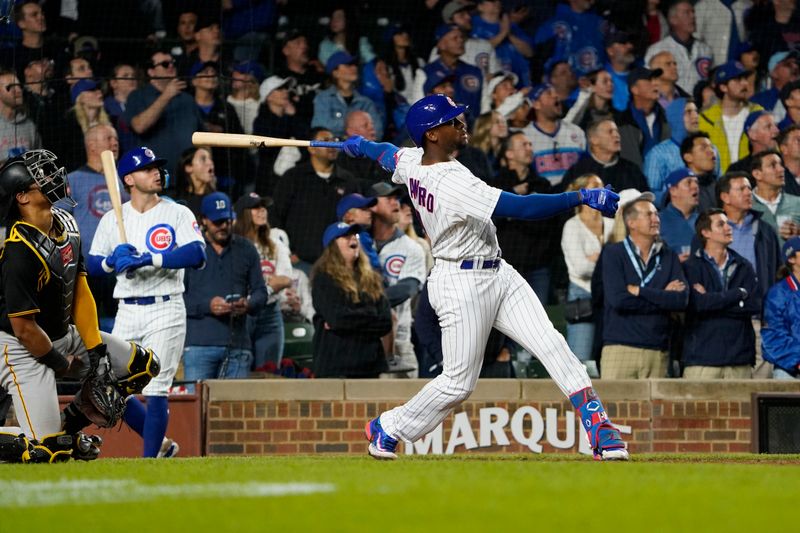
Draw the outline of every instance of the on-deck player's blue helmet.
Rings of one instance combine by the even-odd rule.
[[[434,94],[422,98],[411,106],[406,117],[406,126],[410,136],[417,146],[421,146],[423,137],[428,130],[447,122],[458,116],[466,111],[467,106],[462,105],[458,105],[449,97],[443,94]]]
[[[158,158],[150,148],[142,146],[130,150],[123,155],[119,160],[117,166],[118,173],[120,178],[143,168],[153,166],[162,167],[167,164],[167,159]]]

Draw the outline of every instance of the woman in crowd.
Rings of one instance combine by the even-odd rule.
[[[390,27],[387,31],[390,41],[385,55],[386,63],[393,78],[396,91],[409,103],[413,103],[413,92],[417,76],[422,72],[425,62],[415,54],[410,34],[405,26],[396,24]]]
[[[338,7],[331,12],[329,26],[329,33],[319,44],[318,58],[321,64],[325,65],[330,57],[337,51],[347,51],[350,55],[359,57],[362,63],[370,62],[376,57],[371,45],[366,37],[360,36],[353,22],[354,18],[343,8]]]
[[[269,198],[261,197],[254,192],[241,197],[235,204],[236,218],[234,232],[253,242],[260,256],[262,273],[267,287],[268,299],[266,304],[254,317],[248,317],[250,324],[249,330],[253,341],[253,368],[258,371],[265,370],[265,364],[271,361],[278,365],[283,357],[284,341],[284,325],[279,301],[283,290],[292,286],[292,269],[289,249],[278,240],[270,238],[270,227],[268,221],[268,208],[272,202]]]
[[[592,358],[592,349],[595,330],[592,314],[591,281],[602,247],[610,238],[615,220],[603,217],[600,212],[580,206],[576,208],[576,214],[565,223],[562,234],[561,245],[569,275],[569,283],[565,313],[567,320],[567,341],[570,348],[586,366],[590,377],[598,377],[597,365]],[[603,183],[599,177],[593,174],[586,174],[578,178],[568,186],[567,191],[577,191],[583,188],[603,187]]]
[[[104,108],[103,96],[100,88],[93,80],[84,79],[77,82],[71,89],[71,96],[73,107],[67,111],[63,128],[63,134],[59,136],[60,146],[57,151],[60,163],[70,172],[76,169],[85,162],[84,134],[92,127],[99,125],[110,125],[111,121]]]
[[[182,153],[180,162],[178,166],[177,187],[177,199],[184,201],[200,221],[202,198],[217,189],[217,185],[214,162],[210,149],[206,147],[192,147],[187,149]]]
[[[313,267],[311,278],[312,286],[312,296],[316,313],[314,317],[314,373],[319,378],[376,378],[388,368],[381,338],[392,331],[392,316],[388,301],[383,291],[381,276],[372,269],[365,254],[360,254],[360,246],[357,234],[361,226],[335,223],[327,227],[323,235],[323,253]]]
[[[585,131],[589,125],[603,118],[607,118],[613,114],[612,102],[614,86],[611,76],[605,69],[598,69],[588,74],[587,78],[589,83],[588,87],[582,90],[576,102],[567,114],[564,120],[580,126]]]
[[[265,76],[263,68],[257,63],[250,61],[234,65],[231,75],[231,91],[226,100],[235,110],[245,134],[253,134],[253,124],[259,110],[260,101],[259,87]]]
[[[773,375],[774,379],[800,379],[800,237],[796,236],[786,241],[782,249],[786,263],[778,270],[778,276],[781,280],[770,288],[764,301],[764,318],[761,334],[764,359],[774,365]]]
[[[482,151],[486,154],[495,173],[499,170],[500,166],[501,147],[509,132],[506,118],[500,113],[496,111],[490,111],[479,116],[476,120],[473,129],[473,133],[471,137],[471,144]]]
[[[119,138],[119,153],[122,154],[137,146],[137,137],[122,117],[126,107],[128,97],[138,86],[136,71],[132,65],[122,63],[115,66],[112,72],[112,77],[108,82],[109,93],[104,100],[104,108],[116,130]]]

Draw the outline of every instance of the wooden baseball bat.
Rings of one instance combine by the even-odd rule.
[[[106,150],[101,153],[101,160],[104,174],[110,198],[117,223],[121,243],[126,243],[128,242],[123,221],[121,199],[119,188],[119,180],[113,152],[109,150]]]
[[[287,146],[296,147],[309,147],[332,148],[341,149],[343,143],[336,141],[315,141],[278,138],[254,135],[204,132],[194,132],[192,136],[192,142],[194,146],[202,146],[236,148],[258,148],[283,147]]]

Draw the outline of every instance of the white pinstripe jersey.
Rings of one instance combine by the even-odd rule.
[[[476,177],[465,167],[456,160],[430,165],[421,165],[423,150],[419,148],[409,148],[398,151],[396,169],[391,180],[407,185],[413,204],[432,243],[432,253],[435,258],[450,261],[478,258],[495,258],[499,252],[496,230],[491,217],[501,193],[499,189],[491,187]]]
[[[408,236],[404,234],[386,243],[380,250],[379,259],[383,270],[382,275],[385,282],[388,286],[393,286],[403,279],[415,277],[423,285],[427,276],[424,251],[422,246]],[[411,300],[409,299],[393,308],[397,314],[397,328],[395,339],[401,341],[411,341],[412,316],[411,309]]]
[[[128,241],[140,252],[148,252],[152,254],[163,253],[195,241],[205,244],[194,214],[187,208],[163,197],[155,206],[143,213],[136,211],[128,201],[122,205],[123,220]],[[144,267],[135,271],[133,277],[129,278],[122,274],[118,274],[114,295],[117,299],[131,297],[156,296],[179,294],[184,292],[184,269],[170,269],[150,267]],[[91,245],[90,255],[108,257],[120,242],[116,219],[113,211],[109,211],[101,219]]]

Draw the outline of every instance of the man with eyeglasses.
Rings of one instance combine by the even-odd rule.
[[[169,172],[174,173],[182,151],[192,146],[191,139],[192,132],[203,130],[203,118],[193,99],[186,91],[187,82],[177,77],[175,63],[169,52],[157,51],[150,56],[146,71],[150,80],[147,85],[132,92],[128,98],[124,118],[138,136],[141,144],[146,145],[166,159]]]
[[[223,192],[215,192],[203,197],[201,209],[207,256],[206,267],[201,270],[188,270],[184,279],[187,322],[186,347],[184,353],[184,378],[189,381],[209,379],[244,378],[248,377],[253,357],[247,315],[255,315],[266,304],[267,291],[261,270],[260,258],[255,247],[248,239],[233,234],[232,227],[234,215],[230,198]]]
[[[762,219],[763,214],[753,209],[753,195],[748,173],[741,171],[727,172],[717,183],[717,201],[724,211],[733,232],[733,242],[728,246],[751,263],[756,273],[758,281],[759,298],[763,299],[774,282],[777,270],[783,261],[778,236],[775,230]],[[767,379],[772,377],[772,365],[763,360],[761,353],[760,331],[761,327],[761,314],[757,313],[752,320],[756,336],[756,359],[752,378]]]
[[[165,436],[168,420],[168,394],[183,351],[186,328],[186,311],[183,300],[185,268],[202,268],[205,261],[205,245],[194,215],[188,208],[159,196],[164,186],[166,160],[158,158],[149,147],[138,147],[124,154],[118,161],[118,173],[131,199],[122,205],[122,216],[128,243],[121,242],[114,211],[108,211],[99,222],[89,253],[88,264],[90,274],[96,276],[113,274],[117,276],[114,294],[119,306],[113,330],[114,335],[152,347],[161,360],[161,373],[143,391],[147,405],[146,409],[135,397],[128,400],[125,422],[144,439],[143,457],[173,457],[177,452],[177,445]]]
[[[311,158],[289,170],[278,180],[273,193],[274,207],[269,210],[271,227],[284,229],[289,237],[292,247],[292,253],[298,261],[294,266],[308,274],[312,265],[322,254],[322,236],[327,226],[337,221],[336,206],[343,197],[352,193],[361,192],[367,185],[352,174],[336,165],[338,150],[329,148],[307,148]],[[312,128],[310,137],[313,140],[328,141],[338,140],[330,130],[323,128]]]
[[[41,144],[40,136],[35,124],[27,115],[25,110],[22,87],[16,75],[10,71],[0,70],[0,162],[23,153],[27,150],[39,148]]]

